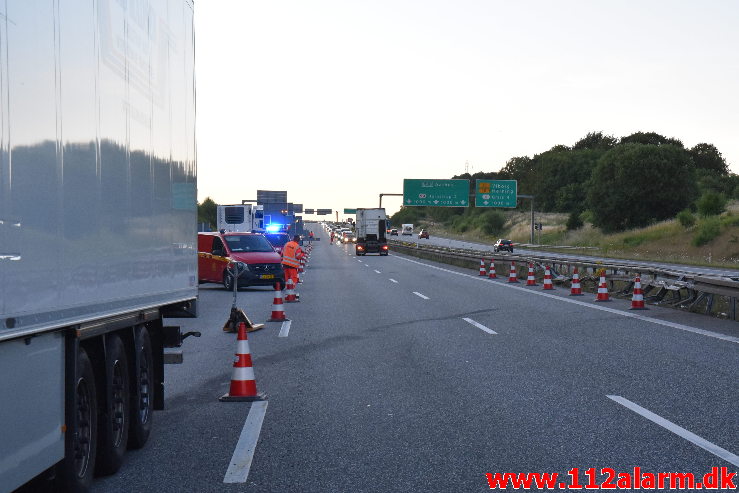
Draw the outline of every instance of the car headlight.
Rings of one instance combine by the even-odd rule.
[[[236,262],[236,266],[238,271],[249,271],[249,268],[247,264],[239,261],[240,262]]]

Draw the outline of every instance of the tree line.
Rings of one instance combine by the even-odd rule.
[[[669,138],[653,132],[637,132],[619,139],[599,131],[589,133],[573,145],[558,145],[532,157],[524,156],[511,158],[499,171],[456,175],[451,178],[469,179],[472,194],[476,179],[514,179],[518,181],[518,193],[536,196],[536,211],[569,213],[568,229],[578,229],[586,218],[606,233],[645,226],[654,222],[671,218],[684,210],[710,215],[722,212],[728,199],[739,197],[739,176],[731,173],[725,159],[714,145],[702,142],[688,149],[677,138]],[[391,218],[394,223],[413,222],[425,216],[435,221],[441,221],[459,231],[477,228],[494,235],[502,228],[505,218],[500,211],[480,208],[405,208]],[[528,204],[519,202],[519,207],[528,208]]]

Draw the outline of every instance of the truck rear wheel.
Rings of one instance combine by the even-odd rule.
[[[127,446],[129,430],[130,406],[130,376],[127,357],[123,343],[118,335],[109,336],[106,346],[105,364],[106,382],[106,403],[100,416],[99,427],[99,442],[98,446],[99,456],[97,472],[104,474],[111,474],[116,472],[122,464]]]
[[[133,375],[130,416],[129,448],[142,448],[147,441],[151,431],[153,414],[154,390],[153,380],[154,370],[151,341],[148,330],[144,327],[136,329],[134,337],[135,343],[135,353],[133,362],[134,368]]]
[[[76,363],[76,379],[73,390],[75,400],[74,415],[68,417],[69,428],[66,433],[65,458],[61,465],[58,478],[60,489],[64,491],[77,492],[87,492],[93,479],[97,452],[97,394],[92,363],[83,348],[79,348]]]

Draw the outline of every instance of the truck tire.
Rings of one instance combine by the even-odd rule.
[[[130,376],[127,357],[123,343],[118,335],[114,334],[107,338],[105,361],[104,363],[106,379],[105,391],[106,399],[101,401],[107,404],[100,406],[101,410],[98,426],[99,431],[97,472],[101,474],[114,474],[122,464],[127,446],[130,420]]]
[[[93,479],[97,453],[97,394],[92,364],[84,348],[79,348],[76,363],[76,380],[74,384],[73,393],[75,397],[75,414],[67,420],[70,427],[66,432],[65,457],[58,471],[57,481],[60,491],[77,492],[82,493],[88,491]]]
[[[153,383],[154,368],[151,339],[148,330],[144,327],[136,329],[134,337],[135,351],[133,362],[134,367],[132,373],[133,378],[131,389],[130,423],[128,447],[134,449],[143,447],[151,432],[153,413],[154,391],[155,387]]]

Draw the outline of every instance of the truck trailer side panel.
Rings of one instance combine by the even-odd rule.
[[[62,429],[64,421],[64,350],[61,333],[44,334],[26,341],[19,339],[0,343],[0,394],[2,401],[0,408],[0,428],[2,435],[0,442],[0,491],[12,491],[43,470],[52,466],[64,457],[64,435]]]
[[[3,47],[0,63],[0,143],[0,239],[0,339],[141,306],[161,304],[196,297],[197,281],[196,242],[193,49],[192,8],[187,0],[118,1],[108,0],[70,4],[31,0],[5,3],[0,8],[0,43]]]
[[[74,374],[65,342],[75,337],[75,327],[126,316],[148,309],[154,318],[168,305],[195,301],[197,293],[195,112],[193,0],[103,0],[79,1],[25,0],[0,3],[0,272],[0,493],[11,491],[64,457],[64,424],[69,425],[69,407],[65,400],[65,387]],[[152,339],[161,324],[150,318]],[[100,322],[100,334],[114,329],[112,325]]]

